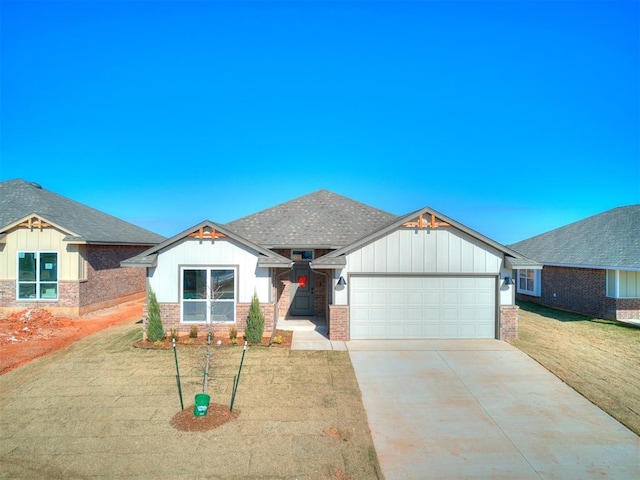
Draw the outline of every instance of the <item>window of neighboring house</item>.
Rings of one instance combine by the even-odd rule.
[[[236,275],[235,269],[221,268],[182,268],[182,322],[235,322]]]
[[[631,271],[607,270],[607,284],[606,288],[608,297],[615,298],[640,298],[640,272]]]
[[[21,300],[58,300],[58,256],[57,252],[18,252],[17,294],[17,298]]]
[[[540,270],[528,269],[518,269],[517,285],[517,289],[518,293],[521,293],[534,296],[540,296]]]

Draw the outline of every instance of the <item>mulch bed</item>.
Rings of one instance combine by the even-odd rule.
[[[281,339],[280,343],[274,342],[270,343],[272,337],[263,337],[261,343],[257,344],[247,344],[251,346],[278,347],[290,348],[292,340],[293,332],[285,330],[276,330],[274,339]],[[187,347],[207,346],[208,338],[206,334],[199,334],[198,337],[193,338],[188,335],[179,336],[176,342],[176,347],[180,348]],[[156,342],[152,342],[148,340],[141,340],[134,343],[134,347],[138,348],[153,349],[168,349],[173,347],[173,343],[171,338],[167,336],[163,340]],[[238,337],[235,344],[228,336],[214,336],[210,344],[214,346],[235,347],[243,347],[245,342],[244,338]]]
[[[206,415],[202,416],[194,416],[194,404],[177,413],[172,419],[171,424],[176,430],[193,432],[200,431],[207,431],[216,428],[229,422],[237,418],[240,412],[236,410],[230,412],[228,406],[224,406],[219,404],[210,403]]]

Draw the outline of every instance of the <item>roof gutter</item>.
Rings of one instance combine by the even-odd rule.
[[[558,267],[575,268],[588,269],[609,270],[632,271],[640,271],[640,267],[628,267],[608,265],[596,265],[574,264],[548,263],[544,263],[544,266]]]

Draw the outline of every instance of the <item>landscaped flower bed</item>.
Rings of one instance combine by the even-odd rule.
[[[290,348],[292,339],[293,331],[283,330],[276,330],[275,334],[272,339],[270,336],[263,336],[260,344],[249,344],[253,345]],[[175,347],[180,348],[194,346],[206,346],[209,340],[207,334],[199,333],[197,337],[192,337],[188,335],[184,335],[178,336]],[[133,345],[138,348],[159,349],[167,349],[173,347],[173,339],[168,335],[162,340],[154,342],[147,340],[140,340]],[[211,340],[211,346],[240,347],[244,346],[245,340],[243,337],[236,338],[235,342],[228,336],[216,336],[214,335]]]

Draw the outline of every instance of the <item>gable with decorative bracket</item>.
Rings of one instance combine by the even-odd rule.
[[[20,228],[37,229],[51,228],[54,226],[45,220],[39,217],[34,215],[34,216],[28,218],[17,224],[16,227]]]
[[[416,221],[405,222],[402,226],[412,228],[431,228],[446,227],[451,226],[449,223],[438,220],[433,214],[427,215],[420,214]]]
[[[226,238],[226,235],[218,231],[212,227],[200,227],[199,229],[189,234],[188,237],[192,238],[196,238],[200,240],[210,239],[212,241],[219,238]]]

